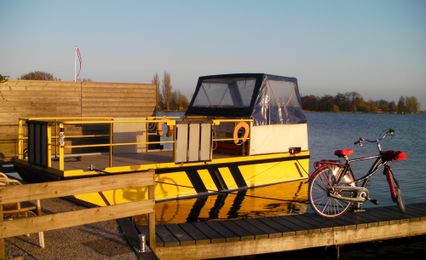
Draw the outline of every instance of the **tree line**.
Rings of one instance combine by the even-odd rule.
[[[171,76],[169,72],[164,72],[162,83],[160,80],[158,73],[155,73],[153,77],[152,82],[156,87],[157,96],[156,107],[156,111],[185,111],[189,104],[187,97],[177,90],[173,90],[171,82]]]
[[[416,113],[420,112],[420,104],[415,96],[407,97],[401,96],[397,102],[393,101],[379,100],[370,100],[366,101],[358,92],[348,92],[346,93],[339,93],[335,96],[327,95],[322,96],[308,95],[301,97],[302,105],[303,109],[310,111],[339,112],[353,112],[376,113],[398,113],[402,114],[409,113]]]

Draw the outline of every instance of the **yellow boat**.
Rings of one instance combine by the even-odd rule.
[[[155,195],[157,201],[197,197],[212,194],[244,190],[251,188],[292,181],[300,181],[308,179],[309,161],[307,122],[302,109],[296,78],[261,74],[228,74],[199,77],[194,95],[184,116],[155,116],[144,118],[28,118],[19,120],[18,147],[19,155],[15,162],[15,167],[24,180],[32,182],[87,177],[103,174],[123,174],[154,169],[156,182]],[[77,199],[96,205],[105,205],[121,203],[145,197],[147,192],[143,189],[122,189],[98,193],[75,195]]]

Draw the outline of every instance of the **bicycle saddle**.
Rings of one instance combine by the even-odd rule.
[[[339,157],[345,157],[351,155],[353,153],[353,149],[339,149],[341,150],[336,150],[334,154]]]

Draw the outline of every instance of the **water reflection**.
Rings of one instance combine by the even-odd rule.
[[[196,198],[175,200],[156,203],[156,223],[160,224],[171,223],[181,223],[214,220],[235,219],[298,214],[306,213],[308,201],[308,185],[307,181],[297,181],[244,190],[236,192],[220,193],[216,195],[204,196]]]

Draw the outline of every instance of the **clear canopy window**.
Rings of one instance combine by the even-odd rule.
[[[298,91],[297,80],[293,78],[262,74],[229,74],[223,75],[200,77],[197,86],[186,115],[197,115],[212,116],[253,118],[255,125],[288,124],[305,123],[306,119],[301,106],[300,96]]]
[[[202,82],[197,95],[194,100],[192,105],[198,107],[232,107],[236,108],[249,107],[250,105],[255,87],[256,79],[238,78],[220,78],[216,79],[208,79]]]

